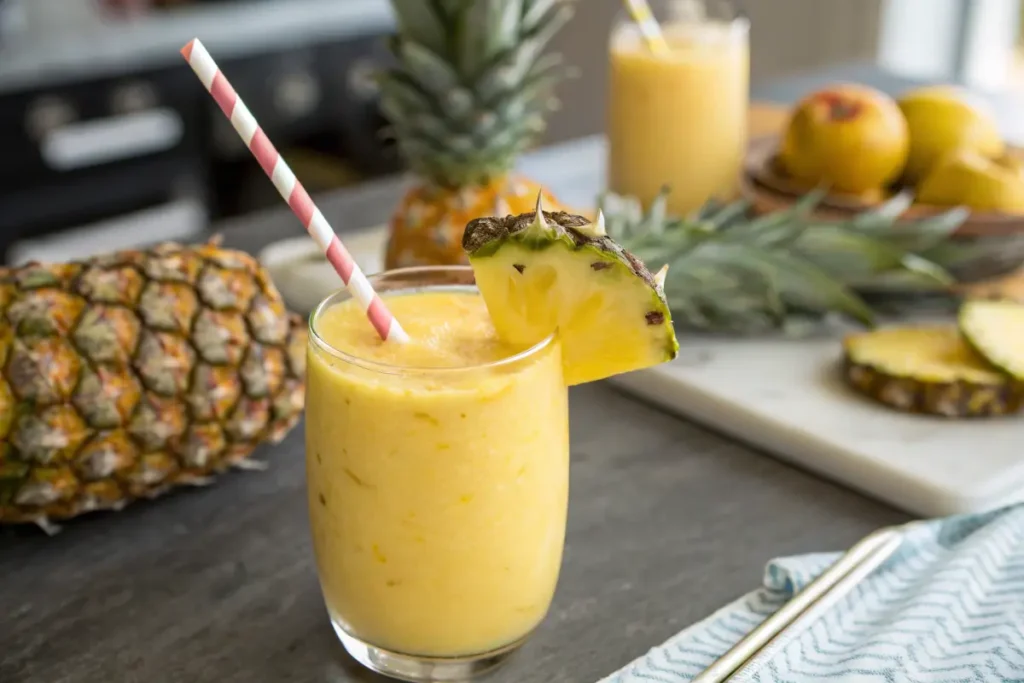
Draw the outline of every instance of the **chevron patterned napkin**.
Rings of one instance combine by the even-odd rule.
[[[730,683],[800,683],[823,680],[892,683],[994,683],[1024,680],[1024,505],[1016,505],[986,513],[943,518],[912,527],[896,554],[807,629],[783,638],[749,675],[735,676]],[[766,568],[763,586],[668,640],[600,683],[684,683],[692,679],[841,555],[831,553],[796,556],[771,561]]]

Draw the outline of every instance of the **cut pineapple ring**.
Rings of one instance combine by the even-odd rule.
[[[954,326],[922,326],[918,327],[892,327],[851,335],[846,338],[844,345],[848,358],[856,364],[867,365],[894,378],[909,378],[925,384],[936,384],[962,381],[977,384],[1000,385],[1007,381],[1001,374],[988,367],[964,341]]]
[[[562,344],[566,380],[571,386],[659,364],[676,357],[678,346],[664,293],[653,275],[634,257],[627,253],[583,217],[560,212],[478,219],[468,225],[464,241],[479,287],[499,336],[513,344],[533,345],[556,330]]]
[[[959,325],[962,333],[973,348],[992,365],[1020,381],[1024,381],[1024,304],[1012,301],[967,301],[960,310]]]
[[[1002,373],[989,366],[969,345],[954,325],[942,326],[892,327],[851,335],[844,340],[845,378],[855,390],[901,411],[931,414],[952,418],[1005,415],[1019,410],[1024,399],[1021,389]]]

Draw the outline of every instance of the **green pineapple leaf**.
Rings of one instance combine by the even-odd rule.
[[[662,190],[645,212],[636,198],[604,193],[598,200],[609,236],[653,269],[669,264],[665,287],[677,325],[715,332],[759,333],[772,330],[802,329],[833,314],[873,326],[876,313],[861,295],[948,293],[965,270],[991,270],[995,263],[1010,269],[1024,261],[1024,244],[1009,250],[996,239],[973,242],[951,238],[968,214],[960,208],[914,220],[900,220],[913,198],[900,194],[879,207],[845,221],[817,219],[812,212],[825,197],[824,189],[810,192],[786,209],[751,217],[748,202],[709,202],[688,218],[666,214],[667,190]]]
[[[411,41],[401,41],[398,47],[399,55],[409,74],[424,90],[434,96],[443,96],[461,85],[458,75],[444,59],[424,46]]]
[[[851,221],[858,226],[865,226],[873,224],[890,225],[891,221],[900,217],[913,204],[913,193],[903,190],[876,207],[861,212]]]
[[[389,121],[401,155],[411,169],[431,184],[452,189],[482,184],[510,172],[517,156],[535,143],[546,129],[545,116],[558,105],[553,89],[569,72],[557,53],[546,50],[557,33],[572,16],[572,4],[566,0],[392,0],[399,32],[388,44],[398,64],[379,73],[382,112]]]
[[[521,25],[529,27],[539,25],[556,19],[556,13],[562,13],[562,21],[568,21],[568,17],[564,13],[566,7],[571,13],[571,7],[563,0],[526,0],[523,6]]]
[[[393,8],[399,33],[408,40],[419,44],[438,55],[444,54],[448,47],[446,43],[446,30],[443,22],[445,18],[443,14],[439,14],[431,2],[423,0],[392,0],[391,4]]]
[[[519,22],[522,11],[522,0],[506,0],[500,3],[492,2],[476,2],[466,0],[457,13],[457,29],[454,36],[458,46],[455,62],[459,67],[460,73],[470,82],[477,80],[487,65],[514,46],[519,39]]]
[[[723,262],[762,271],[772,281],[775,292],[764,292],[766,308],[776,296],[786,304],[800,309],[825,310],[844,314],[866,325],[874,325],[874,314],[865,302],[851,290],[815,264],[802,258],[795,254],[780,250],[768,250],[754,246],[738,244],[729,246],[721,255]]]
[[[843,281],[849,283],[858,282],[875,274],[897,269],[906,269],[931,276],[934,285],[942,287],[952,283],[953,279],[945,270],[936,264],[927,261],[898,246],[868,235],[835,226],[813,226],[803,232],[794,245],[794,250]]]
[[[395,110],[395,117],[403,121],[408,119],[410,112],[430,110],[434,105],[434,101],[414,84],[399,75],[394,78],[380,80],[379,86],[383,105]]]

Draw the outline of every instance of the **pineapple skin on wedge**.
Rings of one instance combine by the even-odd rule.
[[[575,385],[657,365],[675,358],[679,348],[662,285],[642,262],[604,234],[601,218],[596,224],[577,214],[541,211],[512,216],[475,219],[468,224],[462,240],[498,335],[514,344],[535,344],[557,330],[562,344],[567,385]]]
[[[1012,414],[1024,406],[1024,388],[993,368],[973,350],[954,325],[942,326],[892,327],[847,336],[843,343],[843,376],[854,390],[899,411],[951,418],[987,417]]]

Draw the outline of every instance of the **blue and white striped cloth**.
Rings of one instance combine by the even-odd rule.
[[[912,527],[900,548],[888,561],[802,633],[794,634],[750,674],[729,679],[738,683],[803,683],[807,681],[856,681],[860,683],[975,683],[1024,682],[1024,505],[1017,505],[982,514],[948,517]],[[683,631],[601,683],[685,683],[698,674],[840,556],[832,553],[795,556],[771,561],[766,568],[763,586]]]

